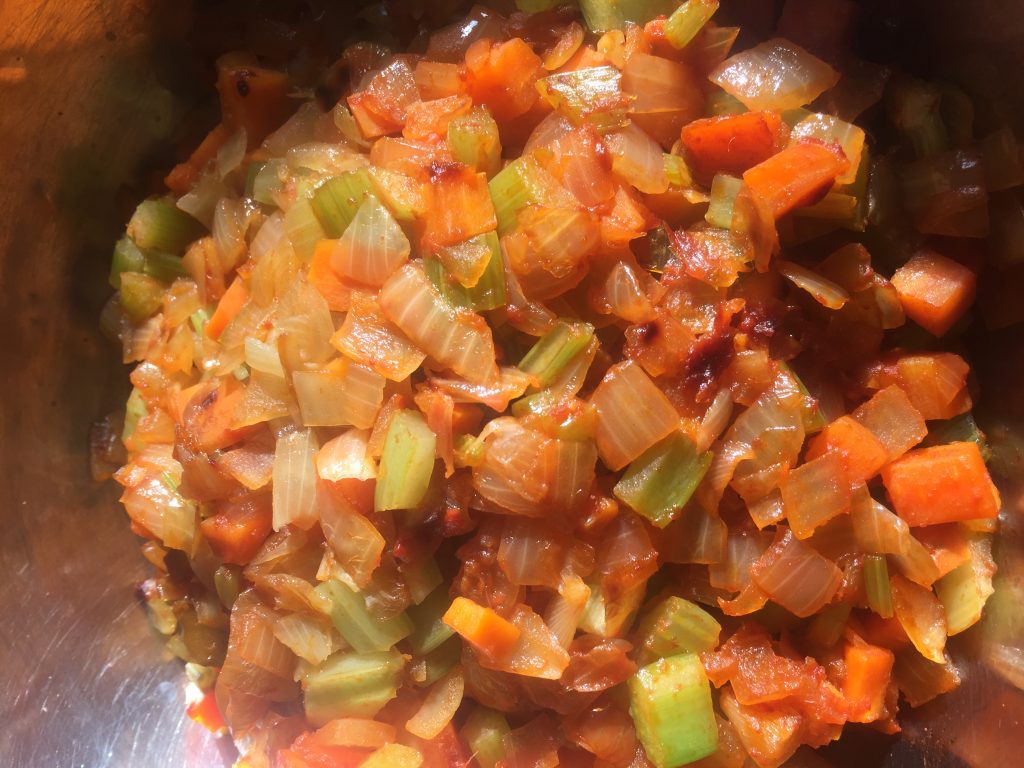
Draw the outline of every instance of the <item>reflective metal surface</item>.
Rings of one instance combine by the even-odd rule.
[[[146,569],[111,485],[96,486],[88,475],[87,436],[90,423],[123,402],[127,371],[97,329],[98,313],[109,292],[105,279],[110,247],[135,202],[151,189],[155,170],[167,167],[189,110],[209,93],[192,46],[194,8],[185,0],[0,0],[0,463],[0,767],[144,768],[222,766],[227,758],[222,746],[183,716],[181,665],[165,658],[133,591]],[[866,731],[849,745],[829,750],[841,763],[866,766],[1021,766],[1015,739],[1024,731],[1024,699],[1018,689],[975,668],[963,689],[909,716],[901,740],[875,738]],[[1012,113],[1021,104],[1012,73],[1024,73],[1020,2],[989,0],[972,5],[956,2],[928,6],[928,26],[910,43],[935,66],[991,67],[993,87]],[[997,367],[987,381],[1024,382],[1013,360],[1024,358],[1020,339],[1012,336],[988,355]],[[1004,543],[1004,557],[1021,560],[1020,538]],[[897,3],[874,2],[867,6],[890,11]],[[1015,500],[1009,499],[1013,519],[1024,514]],[[990,393],[988,410],[1000,411]],[[825,764],[810,756],[804,766]],[[969,640],[962,652],[976,653]]]

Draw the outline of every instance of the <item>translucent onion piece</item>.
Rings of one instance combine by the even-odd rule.
[[[804,617],[813,615],[830,601],[842,582],[842,572],[829,560],[823,557],[809,546],[799,541],[789,530],[782,528],[776,536],[775,542],[751,568],[752,581],[770,598],[797,616]]]
[[[490,329],[482,317],[470,312],[456,310],[442,300],[418,264],[407,264],[392,276],[380,291],[379,302],[384,315],[393,322],[421,349],[468,380],[482,384],[494,381],[498,376],[494,345]]]
[[[849,300],[849,294],[845,289],[828,279],[807,268],[792,262],[780,261],[778,267],[781,274],[794,284],[807,292],[821,305],[834,310],[841,309]]]
[[[437,737],[453,718],[463,698],[464,682],[461,666],[457,666],[432,685],[421,706],[405,724],[405,729],[410,733],[420,738],[429,740]]]
[[[292,281],[291,286],[281,299],[278,310],[279,349],[283,366],[291,372],[322,363],[330,358],[334,351],[329,341],[335,332],[330,309],[322,295],[301,277]]]
[[[311,664],[318,665],[331,654],[341,649],[343,643],[340,637],[329,623],[322,618],[299,614],[292,614],[278,617],[273,625],[274,636],[298,657]]]
[[[390,724],[362,718],[341,718],[331,721],[316,731],[315,738],[317,743],[330,746],[368,748],[377,748],[396,740],[397,734],[395,726]]]
[[[574,637],[578,628],[581,617],[589,599],[591,591],[579,576],[571,576],[563,581],[559,588],[559,592],[551,598],[545,610],[544,621],[563,648],[568,648]]]
[[[370,432],[366,429],[351,429],[325,443],[317,454],[316,463],[318,474],[322,479],[335,482],[346,479],[365,480],[374,479],[377,475],[375,462],[368,455],[367,451]]]
[[[506,521],[502,530],[501,542],[498,548],[497,562],[512,584],[524,586],[547,586],[553,589],[558,587],[562,581],[561,572],[567,552],[567,537],[555,528],[539,521],[513,517]]]
[[[369,367],[391,381],[403,381],[419,368],[426,356],[418,349],[403,332],[387,319],[376,301],[369,295],[360,291],[352,292],[350,308],[340,329],[331,337],[331,343],[349,358]]]
[[[292,408],[298,408],[294,404],[286,379],[254,370],[247,380],[242,404],[236,412],[232,426],[236,428],[257,424],[288,416]]]
[[[280,355],[276,346],[262,341],[254,337],[247,337],[244,342],[245,358],[245,363],[253,370],[283,379],[286,375],[281,362]]]
[[[992,543],[989,537],[982,535],[974,535],[969,542],[970,554],[969,560],[944,576],[935,584],[935,592],[944,608],[947,620],[947,629],[949,636],[956,635],[972,626],[980,620],[984,606],[994,590],[992,582],[996,567],[991,554]]]
[[[182,478],[182,465],[172,457],[170,445],[153,445],[145,448],[127,465],[115,474],[115,479],[126,488],[120,499],[133,522],[155,535],[168,547],[191,551],[196,525],[196,511],[194,505],[183,498],[176,489]]]
[[[893,671],[893,677],[899,689],[911,707],[918,707],[932,700],[938,696],[956,689],[961,681],[957,669],[947,657],[936,663],[924,657],[911,647],[898,652]]]
[[[750,110],[771,110],[783,111],[796,108],[809,103],[838,82],[840,74],[827,64],[792,42],[779,38],[774,38],[730,57],[712,71],[709,78],[739,100]]]
[[[751,582],[750,566],[760,558],[769,544],[769,534],[745,530],[730,531],[725,559],[721,562],[709,565],[710,584],[714,587],[738,593]],[[705,648],[691,650],[706,650]]]
[[[828,114],[813,113],[798,122],[791,130],[790,141],[811,137],[826,142],[835,141],[839,143],[850,163],[850,168],[836,179],[836,184],[841,186],[855,183],[865,143],[865,134],[863,129],[855,125]]]
[[[397,221],[375,196],[370,195],[364,201],[337,244],[331,258],[332,268],[341,276],[370,286],[381,286],[393,272],[408,260],[411,249],[409,242]]]
[[[944,648],[947,635],[947,628],[945,614],[942,605],[931,590],[913,582],[895,573],[891,578],[892,599],[896,617],[915,647],[922,656],[937,664],[943,664],[945,660]]]
[[[667,398],[637,363],[626,361],[612,367],[589,400],[597,410],[596,441],[601,460],[612,470],[619,470],[646,450],[678,428],[680,421],[677,413]]]
[[[612,168],[614,173],[641,192],[648,194],[658,194],[666,191],[670,183],[666,174],[664,157],[661,146],[639,127],[631,122],[628,126],[605,136],[605,144],[612,158]]]
[[[234,133],[217,152],[215,166],[218,176],[222,179],[240,166],[244,158],[248,143],[244,127]]]
[[[890,460],[895,459],[922,441],[927,434],[927,428],[921,415],[914,407],[902,389],[894,385],[877,392],[872,398],[857,408],[852,414],[853,418],[871,431],[887,449]]]
[[[274,631],[277,618],[271,610],[261,605],[254,607],[242,624],[243,630],[239,635],[237,644],[232,644],[240,659],[276,676],[286,679],[291,678],[294,667],[295,658],[287,646],[277,639]]]
[[[850,481],[842,457],[834,452],[829,452],[790,471],[783,482],[781,490],[785,513],[793,534],[798,538],[807,539],[815,529],[837,516],[847,513],[851,507]]]
[[[300,430],[279,437],[276,444],[273,475],[273,529],[278,531],[288,524],[306,530],[310,528],[318,521],[317,504],[317,476],[315,462],[318,446],[316,438],[311,430]]]
[[[373,426],[382,404],[385,383],[384,378],[374,371],[351,361],[342,359],[321,370],[315,371],[295,371],[292,379],[304,426],[334,426],[351,425],[361,429],[368,429]]]
[[[519,604],[510,618],[512,624],[520,631],[519,638],[508,657],[494,662],[481,658],[481,667],[510,672],[528,677],[557,680],[569,664],[569,655],[544,623],[540,616],[527,606]]]
[[[450,395],[455,403],[480,403],[500,413],[507,410],[510,402],[524,394],[533,381],[533,377],[512,366],[500,366],[498,380],[490,384],[478,384],[460,379],[439,377],[429,379],[432,386]]]
[[[697,448],[699,452],[706,452],[727,427],[733,412],[733,404],[731,392],[723,388],[718,392],[702,418],[696,439]]]
[[[227,273],[236,266],[244,255],[246,249],[245,236],[250,220],[246,205],[243,201],[223,198],[217,203],[212,222],[212,236],[223,273]]]
[[[343,496],[322,491],[318,504],[320,520],[326,541],[335,555],[336,563],[358,587],[363,588],[369,584],[375,570],[379,564],[386,540],[370,521],[350,506]]]
[[[626,263],[618,262],[610,272],[604,286],[604,298],[612,314],[630,323],[641,324],[652,321],[655,317],[654,309],[634,269]]]
[[[545,501],[550,491],[555,469],[555,443],[537,431],[523,427],[514,418],[501,418],[488,423],[492,434],[487,438],[483,462],[473,469],[473,487],[484,497],[509,512],[537,516],[550,510]]]
[[[555,440],[554,465],[548,499],[555,509],[569,511],[573,510],[587,498],[595,476],[595,467],[598,456],[597,449],[593,441]]]
[[[601,132],[622,128],[628,124],[627,110],[634,99],[621,91],[621,73],[611,65],[579,69],[550,75],[537,81],[536,86],[539,93],[555,110],[565,115],[577,125],[588,123]]]

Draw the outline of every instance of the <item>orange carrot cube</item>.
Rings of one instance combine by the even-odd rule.
[[[935,336],[941,337],[962,317],[974,300],[976,292],[976,275],[966,267],[933,251],[923,250],[917,253],[903,266],[896,271],[891,281],[897,292],[906,315]]]

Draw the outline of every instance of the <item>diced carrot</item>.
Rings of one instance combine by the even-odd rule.
[[[500,658],[511,652],[519,639],[520,631],[516,626],[499,615],[492,609],[478,604],[464,597],[457,597],[442,618],[444,622],[467,641],[471,643],[479,650],[492,658]]]
[[[891,281],[897,292],[905,314],[936,337],[943,336],[964,314],[973,302],[976,291],[976,276],[970,269],[931,250],[922,250],[911,257],[909,261],[895,272]]]
[[[337,245],[337,240],[320,240],[316,245],[307,276],[309,283],[314,286],[324,298],[332,311],[345,312],[349,310],[352,287],[336,274],[331,266],[332,255]]]
[[[786,136],[785,125],[776,111],[760,111],[697,120],[684,126],[681,132],[681,140],[696,179],[708,184],[717,172],[738,176],[780,151],[785,144]]]
[[[869,400],[857,408],[852,414],[853,419],[870,430],[886,448],[890,460],[897,458],[922,441],[927,434],[927,428],[923,418],[900,387],[893,385],[879,391]]]
[[[242,565],[247,564],[257,552],[272,529],[272,512],[270,496],[266,494],[257,494],[229,502],[218,512],[202,521],[200,527],[204,536],[217,556],[227,563]]]
[[[217,85],[221,106],[223,123],[230,134],[241,128],[245,128],[249,150],[258,147],[269,134],[282,125],[294,109],[294,103],[289,97],[290,82],[287,73],[250,66],[219,66]]]
[[[472,99],[464,94],[449,96],[434,100],[417,102],[410,105],[402,135],[411,140],[438,142],[446,136],[449,123],[455,118],[469,112],[472,107]]]
[[[964,527],[958,523],[951,523],[918,528],[914,533],[914,537],[924,545],[931,555],[938,569],[940,578],[969,560],[971,556],[970,547]]]
[[[855,482],[865,482],[876,475],[888,460],[888,453],[885,447],[871,431],[848,415],[835,420],[810,441],[806,458],[809,461],[831,451],[838,453],[844,461],[850,479]]]
[[[234,428],[235,415],[245,396],[245,389],[228,379],[224,379],[221,385],[208,393],[199,392],[188,405],[184,413],[184,422],[194,439],[195,446],[200,452],[208,453],[228,447],[259,431],[261,425],[251,425],[238,429]]]
[[[298,736],[289,749],[278,752],[277,759],[286,768],[355,768],[365,761],[370,752],[368,750],[324,745],[317,742],[313,734],[308,732]]]
[[[178,195],[186,194],[198,179],[201,172],[209,162],[215,158],[218,152],[231,136],[229,130],[221,123],[212,129],[186,161],[175,166],[163,181],[171,191]]]
[[[472,434],[478,432],[483,420],[483,410],[478,406],[471,404],[456,403],[454,406],[452,420],[452,431],[454,435]]]
[[[455,245],[475,236],[492,231],[498,226],[487,183],[486,174],[476,173],[461,163],[436,164],[433,169],[431,183],[428,189],[428,213],[422,242],[428,251],[441,247]]]
[[[422,60],[416,64],[414,71],[414,79],[421,98],[428,101],[464,93],[466,88],[465,80],[458,64],[448,63]]]
[[[187,705],[186,710],[188,717],[211,732],[218,735],[224,733],[227,727],[216,701],[216,695],[212,689],[204,694],[200,700]]]
[[[582,45],[562,67],[557,71],[562,72],[566,72],[595,67],[604,66],[608,64],[608,58],[603,54],[599,52],[589,45]]]
[[[905,391],[910,401],[926,420],[947,420],[970,410],[972,402],[967,389],[968,364],[957,354],[943,353],[917,353],[900,355],[895,364],[895,377],[893,381]]]
[[[861,723],[873,722],[883,716],[885,709],[885,701],[895,658],[891,650],[866,643],[858,637],[853,636],[852,642],[848,642],[844,649],[845,677],[843,682],[842,691],[850,707],[849,721]]]
[[[378,114],[374,108],[373,96],[365,91],[350,95],[347,100],[348,105],[363,137],[369,139],[380,137],[399,130],[401,125],[392,121],[386,116]]]
[[[993,518],[998,515],[1000,503],[999,494],[991,479],[977,444],[972,442],[959,442],[914,450],[888,465],[881,473],[895,512],[911,526],[927,526],[956,521]]]
[[[244,282],[241,278],[236,277],[219,302],[213,314],[208,321],[205,328],[206,336],[212,339],[218,339],[225,328],[240,312],[249,299],[249,292]]]
[[[541,60],[521,38],[514,38],[505,42],[493,43],[485,38],[472,44],[465,54],[467,89],[475,104],[485,104],[497,121],[503,122],[527,113],[539,98],[535,85],[536,80],[546,74]]]
[[[893,650],[897,650],[908,645],[911,641],[903,627],[895,616],[885,619],[872,612],[866,614],[860,619],[862,634],[867,641],[873,645],[881,646]]]
[[[849,168],[849,162],[842,150],[837,144],[829,145],[813,139],[802,139],[743,173],[743,179],[752,195],[761,200],[777,219],[796,208],[814,203],[829,190],[837,177]]]

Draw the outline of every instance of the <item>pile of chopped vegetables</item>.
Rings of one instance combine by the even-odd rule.
[[[959,685],[945,642],[978,622],[993,586],[992,538],[1001,504],[971,412],[973,382],[960,337],[974,316],[978,237],[1023,224],[1021,152],[1008,130],[975,139],[966,95],[842,53],[853,4],[835,0],[832,27],[800,23],[813,2],[789,0],[774,38],[733,52],[739,29],[719,22],[717,0],[580,0],[579,6],[527,0],[503,14],[479,7],[400,54],[376,42],[350,45],[327,76],[339,98],[242,53],[219,60],[222,121],[165,180],[170,193],[139,204],[115,250],[105,326],[121,339],[133,386],[122,425],[112,418],[94,435],[99,465],[127,451],[113,477],[154,574],[142,590],[156,626],[189,669],[193,718],[236,739],[244,767],[563,766],[635,768],[782,766],[801,745],[825,746],[851,723],[897,733],[900,699],[913,708]],[[868,132],[853,122],[865,113],[885,127]]]

